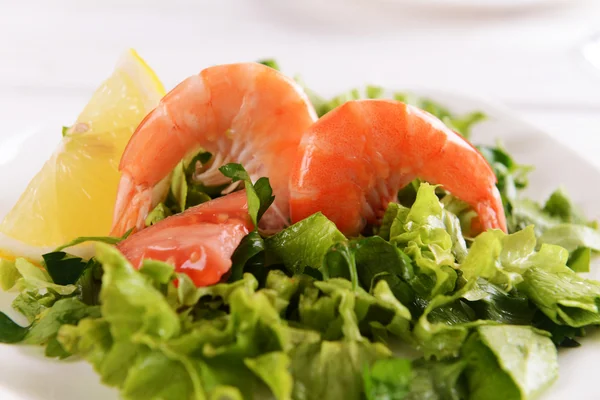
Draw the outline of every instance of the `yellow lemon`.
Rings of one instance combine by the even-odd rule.
[[[63,130],[63,138],[54,153],[32,180],[15,205],[0,225],[0,232],[26,246],[45,247],[57,246],[80,236],[107,236],[111,227],[113,210],[119,178],[118,166],[122,153],[132,134],[145,115],[155,107],[165,92],[163,86],[155,74],[134,50],[129,50],[123,56],[112,74],[95,92],[73,126]]]

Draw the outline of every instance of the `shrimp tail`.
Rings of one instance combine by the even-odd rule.
[[[493,196],[491,201],[478,203],[474,210],[477,212],[482,230],[495,229],[500,229],[507,233],[507,224],[501,196],[497,188],[495,186],[490,190]]]
[[[150,210],[153,201],[153,192],[152,188],[142,185],[135,185],[129,174],[124,173],[121,178],[119,184],[113,217],[113,226],[110,235],[118,237],[123,236],[132,227],[136,231],[143,229],[145,224],[145,220]]]

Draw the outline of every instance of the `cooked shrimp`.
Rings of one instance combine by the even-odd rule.
[[[439,120],[425,111],[400,102],[388,100],[362,100],[347,102],[323,117],[308,130],[301,142],[290,180],[290,209],[292,222],[300,220],[318,211],[322,212],[335,223],[341,231],[348,235],[357,235],[367,223],[376,224],[381,217],[388,203],[396,200],[397,191],[416,178],[440,185],[449,192],[471,205],[478,214],[480,224],[485,229],[498,228],[506,231],[505,215],[493,171],[482,155],[465,139],[447,127]]]
[[[231,256],[244,236],[252,229],[252,223],[249,217],[245,192],[239,191],[188,209],[184,212],[167,218],[148,228],[135,233],[116,246],[137,269],[145,258],[163,261],[173,264],[178,272],[186,273],[197,286],[205,286],[217,283],[224,274],[228,272],[232,265]]]
[[[214,154],[220,163],[237,162],[244,166],[253,180],[263,176],[269,177],[276,198],[275,202],[261,222],[264,228],[280,228],[289,221],[289,201],[288,182],[291,165],[302,135],[316,119],[316,113],[303,91],[295,82],[273,69],[257,63],[241,63],[210,67],[182,82],[163,98],[158,107],[143,120],[127,145],[120,163],[121,176],[114,213],[112,235],[120,235],[133,227],[141,230],[148,212],[156,201],[153,197],[153,188],[166,178],[181,159],[192,151],[202,148]]]

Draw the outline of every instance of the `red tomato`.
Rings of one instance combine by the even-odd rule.
[[[152,259],[167,262],[175,266],[176,271],[186,273],[197,286],[205,286],[217,283],[232,266],[231,256],[244,236],[253,228],[247,209],[247,201],[245,191],[239,191],[191,208],[180,214],[165,219],[152,226],[135,233],[116,246],[136,268],[140,267],[144,259]]]

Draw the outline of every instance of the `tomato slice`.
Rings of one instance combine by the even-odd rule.
[[[254,227],[247,212],[247,199],[244,191],[239,191],[191,208],[180,214],[169,217],[148,228],[135,233],[116,246],[136,268],[140,267],[144,259],[152,259],[167,262],[175,266],[175,271],[186,273],[198,287],[216,284],[231,267],[231,256],[243,238]]]

